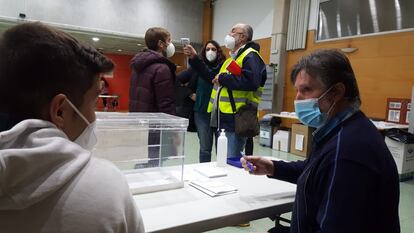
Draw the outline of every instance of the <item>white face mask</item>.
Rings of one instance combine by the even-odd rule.
[[[166,55],[168,58],[173,56],[175,52],[175,48],[174,44],[170,42],[167,47],[166,50]]]
[[[217,52],[210,50],[206,52],[206,59],[210,62],[216,61],[215,60],[217,56]]]
[[[233,37],[229,35],[226,35],[224,42],[226,48],[231,49],[229,50],[233,50],[235,47],[236,39]]]
[[[92,151],[97,142],[96,129],[96,121],[90,123],[78,109],[72,103],[69,99],[66,99],[66,100],[76,113],[84,120],[87,125],[87,126],[83,131],[74,141],[77,144],[86,150],[91,151]]]

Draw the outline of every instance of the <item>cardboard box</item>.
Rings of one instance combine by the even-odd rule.
[[[279,150],[285,152],[289,152],[290,138],[290,132],[288,131],[282,130],[278,130],[273,136],[273,142],[272,149]]]
[[[385,137],[385,141],[387,146],[391,153],[395,161],[400,178],[402,178],[405,176],[412,176],[414,173],[414,143],[412,144],[404,144],[404,143],[393,140],[387,137]]]
[[[290,149],[290,153],[305,157],[309,155],[311,149],[313,128],[311,128],[302,124],[292,124],[291,138]]]
[[[410,99],[402,98],[387,98],[386,120],[386,121],[401,124],[409,124],[409,113],[411,109],[411,101]]]

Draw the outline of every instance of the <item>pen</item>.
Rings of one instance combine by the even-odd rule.
[[[246,160],[247,164],[246,162],[248,169],[249,167],[250,172],[253,172],[254,171],[254,167],[252,163],[247,161]]]
[[[245,157],[244,151],[243,153],[242,151],[242,155],[246,160],[246,164],[250,172],[253,172],[254,171],[254,167],[252,163],[248,161],[247,160]]]

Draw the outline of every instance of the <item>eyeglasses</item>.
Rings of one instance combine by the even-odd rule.
[[[235,34],[244,35],[244,33],[242,32],[231,32],[230,35]]]

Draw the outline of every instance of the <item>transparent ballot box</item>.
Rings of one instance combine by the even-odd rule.
[[[98,142],[93,152],[93,156],[109,160],[112,162],[123,172],[127,179],[130,188],[133,194],[143,193],[183,187],[184,145],[186,132],[188,124],[188,119],[178,117],[162,113],[130,113],[108,112],[97,112],[96,115],[97,134]]]

